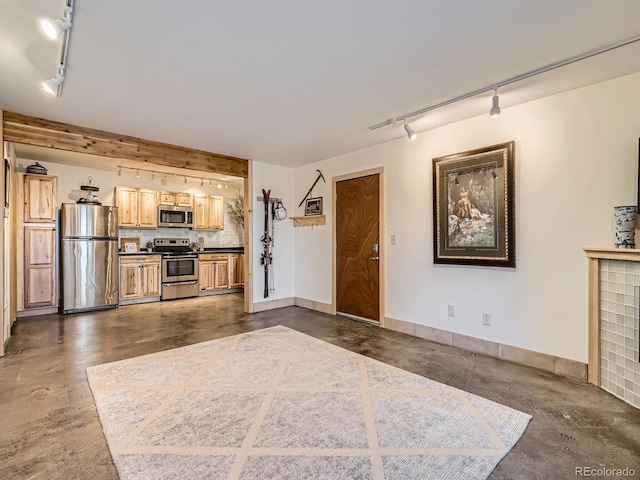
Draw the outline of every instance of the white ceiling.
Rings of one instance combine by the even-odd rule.
[[[191,0],[187,3],[163,0],[76,0],[64,89],[60,98],[50,98],[40,93],[38,83],[56,74],[59,44],[46,41],[38,30],[37,21],[41,16],[62,17],[65,0],[1,0],[0,5],[0,109],[276,164],[299,166],[404,136],[400,124],[371,131],[367,127],[543,66],[640,34],[640,3],[636,0],[583,0],[579,2],[564,0],[452,0],[435,2],[426,0],[325,0],[316,2],[247,0],[243,1]],[[640,43],[500,89],[502,108],[640,70]],[[434,112],[412,123],[417,131],[484,113],[490,108],[491,92]]]

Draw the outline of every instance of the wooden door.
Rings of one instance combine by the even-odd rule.
[[[213,262],[204,262],[200,261],[199,268],[199,280],[200,290],[213,290],[214,286],[213,266]]]
[[[163,191],[158,193],[158,204],[161,205],[167,205],[172,206],[176,204],[176,194],[172,192],[165,192]]]
[[[219,196],[211,196],[210,213],[210,228],[220,230],[224,230],[224,198]]]
[[[156,263],[151,263],[149,264],[143,264],[141,270],[142,270],[141,277],[141,292],[142,296],[160,296],[160,264]]]
[[[233,288],[242,286],[243,280],[243,260],[242,255],[236,254],[231,254],[230,257],[229,273],[230,279],[230,288]]]
[[[229,264],[228,260],[224,261],[215,261],[215,289],[228,288],[229,286]]]
[[[138,228],[143,228],[156,229],[158,226],[158,214],[157,195],[155,190],[139,189],[138,200]]]
[[[24,223],[35,222],[55,222],[55,208],[57,200],[56,186],[57,182],[57,177],[38,175],[24,175],[24,182],[25,203],[24,218]]]
[[[123,227],[136,228],[138,224],[138,193],[137,189],[128,187],[116,187],[115,197],[118,210],[118,226]]]
[[[197,229],[201,230],[205,229],[209,229],[209,197],[205,195],[194,194],[194,225],[193,229]]]
[[[132,264],[120,264],[120,299],[136,298],[141,296],[141,265],[134,263]]]
[[[55,260],[55,231],[53,227],[25,227],[25,297],[24,304],[25,308],[49,306],[54,306],[56,302]]]
[[[337,312],[379,322],[380,318],[379,257],[379,200],[379,191],[380,185],[379,174],[336,182],[336,308]]]
[[[175,205],[182,206],[192,207],[193,205],[192,195],[189,193],[184,193],[178,192],[180,193],[175,193]]]

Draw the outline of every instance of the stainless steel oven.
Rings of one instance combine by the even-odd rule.
[[[161,270],[162,290],[161,300],[183,298],[197,296],[199,293],[199,261],[197,253],[190,253],[189,239],[154,239],[154,250],[162,253],[162,266]]]
[[[197,254],[186,254],[164,253],[162,255],[162,282],[165,283],[169,282],[196,281],[198,280],[199,261]]]

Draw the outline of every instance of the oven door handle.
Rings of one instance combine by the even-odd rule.
[[[197,279],[196,281],[181,282],[171,283],[163,283],[162,285],[166,287],[178,286],[183,285],[197,284],[198,283]]]

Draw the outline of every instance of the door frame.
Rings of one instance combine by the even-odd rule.
[[[384,166],[379,167],[332,177],[332,298],[331,313],[336,316],[337,310],[337,268],[336,264],[337,248],[337,230],[336,226],[337,210],[336,206],[337,198],[336,187],[337,182],[354,179],[377,174],[379,175],[379,229],[378,233],[379,239],[379,326],[384,328],[385,320],[386,262],[386,225],[385,210],[386,200]]]

